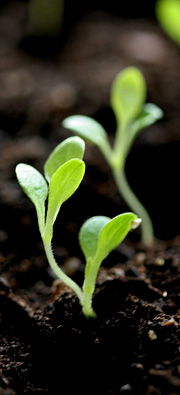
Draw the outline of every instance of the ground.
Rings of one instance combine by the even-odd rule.
[[[178,394],[180,385],[179,332],[179,299],[180,243],[178,174],[180,138],[179,111],[180,87],[179,73],[180,67],[180,49],[166,37],[154,18],[124,18],[102,11],[87,13],[68,28],[63,38],[52,41],[31,39],[26,34],[27,4],[22,1],[11,1],[1,7],[0,20],[0,86],[0,243],[1,365],[0,389],[2,394],[43,393],[67,393],[76,388],[81,393],[116,394],[120,393],[139,394]],[[18,186],[14,171],[16,164],[20,162],[29,163],[41,171],[49,153],[58,143],[71,134],[62,128],[61,121],[70,114],[90,115],[104,125],[112,141],[115,128],[115,121],[109,103],[109,90],[114,76],[125,67],[132,65],[139,67],[147,81],[147,100],[161,107],[164,112],[163,119],[139,135],[128,158],[126,170],[130,184],[150,213],[155,228],[155,239],[152,246],[146,247],[140,241],[140,230],[132,232],[121,245],[105,261],[99,273],[93,303],[98,316],[97,320],[85,320],[75,295],[55,278],[48,266],[39,235],[35,210]],[[79,284],[83,282],[84,260],[78,244],[78,231],[83,222],[92,215],[107,215],[112,217],[129,209],[119,196],[110,171],[96,148],[86,143],[86,174],[81,186],[71,199],[63,205],[54,230],[53,249],[59,265]],[[83,376],[86,381],[86,388],[82,380]]]

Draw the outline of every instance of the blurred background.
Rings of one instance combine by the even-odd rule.
[[[147,85],[147,100],[161,107],[164,112],[164,118],[155,125],[140,133],[133,146],[126,165],[127,175],[132,188],[148,210],[152,218],[157,238],[168,239],[176,236],[180,233],[179,220],[180,215],[178,178],[180,139],[179,111],[180,93],[180,52],[178,46],[169,39],[159,26],[155,16],[155,1],[140,2],[116,1],[106,2],[94,0],[83,2],[78,1],[44,0],[1,0],[0,7],[0,219],[0,243],[3,251],[28,250],[30,241],[32,249],[39,237],[34,209],[20,189],[15,178],[14,170],[17,163],[26,162],[43,172],[43,164],[51,150],[61,141],[72,134],[62,129],[61,122],[67,116],[73,114],[81,114],[90,116],[102,123],[108,132],[112,142],[116,125],[109,101],[109,93],[112,80],[119,71],[131,65],[138,67],[143,72]],[[78,229],[87,217],[98,214],[113,216],[129,209],[118,194],[112,178],[111,172],[96,148],[87,144],[85,158],[87,165],[86,175],[81,188],[73,198],[65,205],[59,221],[65,221],[61,244],[67,246],[66,235],[71,242],[72,254],[76,253],[77,235]]]

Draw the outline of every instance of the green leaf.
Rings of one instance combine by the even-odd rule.
[[[101,232],[99,237],[98,246],[95,259],[102,262],[109,254],[112,251],[122,242],[127,235],[130,230],[134,227],[134,221],[136,221],[138,217],[133,213],[127,213],[116,216],[112,219],[102,228]]]
[[[71,116],[66,118],[62,123],[63,127],[70,130],[74,133],[75,133],[87,141],[88,141],[100,147],[105,143],[106,144],[108,139],[107,134],[105,130],[98,122],[87,116],[75,115],[76,116]]]
[[[90,258],[94,258],[96,254],[98,243],[100,233],[105,224],[111,220],[109,217],[103,216],[94,216],[87,220],[82,226],[80,230],[79,236],[79,240],[81,248],[85,256],[87,262]]]
[[[84,154],[85,146],[85,145],[84,141],[80,138],[76,136],[68,138],[59,144],[52,152],[45,163],[44,170],[45,172],[45,176],[48,182],[49,182],[52,176],[59,167],[69,160],[75,158],[82,159]]]
[[[80,230],[79,237],[80,245],[87,261],[91,258],[96,260],[97,257],[101,259],[101,261],[115,248],[116,248],[125,237],[131,229],[134,223],[137,219],[137,215],[133,213],[126,213],[115,217],[112,219],[108,217],[104,216],[95,216],[87,220],[83,225]]]
[[[164,30],[174,42],[180,45],[180,1],[178,0],[158,0],[156,4],[156,15],[159,22],[161,26]]]
[[[143,75],[140,70],[134,67],[128,67],[122,71],[117,75],[113,81],[111,88],[110,99],[111,105],[114,112],[116,118],[117,124],[121,126],[123,130],[128,126],[130,122],[140,114],[142,110],[142,107],[146,99],[146,83]]]
[[[85,170],[85,165],[83,161],[79,159],[72,159],[67,162],[58,168],[58,170],[52,175],[49,186],[49,193],[48,204],[46,233],[50,227],[51,231],[56,218],[60,208],[61,204],[64,202],[75,192],[83,178]]]
[[[132,123],[133,137],[133,141],[135,137],[142,129],[143,129],[152,125],[163,117],[163,112],[159,107],[154,104],[150,103],[148,103],[144,105],[142,112],[138,118]]]
[[[125,213],[111,219],[107,217],[98,216],[91,218],[84,223],[80,231],[80,244],[85,256],[87,264],[87,267],[85,271],[85,277],[83,285],[83,290],[85,294],[92,295],[95,287],[95,283],[98,271],[101,264],[104,259],[108,256],[110,252],[120,244],[126,236],[130,230],[138,226],[141,221],[134,213]]]
[[[43,230],[44,225],[45,205],[45,201],[47,197],[48,193],[48,189],[47,184],[45,180],[41,174],[33,167],[29,165],[22,163],[21,163],[16,166],[16,170],[15,170],[18,181],[21,187],[25,193],[33,203],[35,205],[37,213],[40,231],[41,233]]]

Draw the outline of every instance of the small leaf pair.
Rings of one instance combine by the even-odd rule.
[[[93,310],[91,306],[92,300],[92,295],[94,291],[95,287],[95,283],[99,269],[103,260],[122,242],[130,230],[138,226],[141,222],[134,213],[126,213],[115,217],[112,219],[108,217],[102,216],[96,216],[89,219],[84,223],[80,230],[79,237],[80,245],[86,259],[86,264],[85,277],[83,285],[84,300],[83,307],[83,311],[86,316],[90,316],[95,317],[96,315]]]
[[[21,163],[16,166],[16,173],[19,183],[26,194],[36,207],[37,214],[41,236],[44,238],[48,231],[52,239],[52,228],[58,213],[63,202],[64,202],[75,192],[83,178],[85,170],[85,163],[81,160],[84,154],[85,145],[82,139],[78,137],[72,137],[59,144],[49,157],[45,164],[44,168],[46,180],[36,169],[29,165]],[[45,202],[48,196],[48,206],[47,215],[45,221]],[[47,183],[49,183],[49,189]]]
[[[68,117],[62,122],[63,126],[84,139],[98,146],[104,157],[111,168],[116,183],[119,191],[122,196],[131,209],[137,213],[142,219],[142,241],[147,244],[151,243],[154,237],[152,224],[149,215],[141,203],[131,189],[125,175],[125,167],[127,156],[135,138],[141,130],[152,125],[163,116],[162,110],[154,104],[150,103],[145,104],[146,96],[146,85],[144,77],[140,70],[135,67],[128,67],[116,76],[112,83],[110,95],[110,103],[115,116],[117,125],[113,147],[109,143],[107,132],[98,122],[86,116],[78,115]]]
[[[128,213],[120,215],[112,219],[101,216],[93,217],[85,222],[80,231],[79,240],[86,259],[86,265],[84,283],[82,289],[59,268],[53,254],[51,243],[53,235],[53,226],[61,206],[76,190],[80,184],[84,175],[85,169],[85,165],[82,159],[85,147],[84,141],[78,137],[71,137],[58,145],[49,157],[45,164],[44,169],[46,180],[34,167],[21,163],[16,166],[16,175],[19,183],[25,193],[34,204],[36,208],[40,232],[47,258],[52,269],[59,278],[76,293],[82,306],[85,317],[95,317],[96,315],[92,307],[92,295],[94,291],[97,274],[100,266],[103,260],[125,237],[131,228],[132,230],[135,225],[140,225],[136,215],[132,213]],[[47,214],[45,208],[45,202],[48,197]]]

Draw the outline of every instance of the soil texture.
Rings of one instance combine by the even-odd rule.
[[[69,394],[76,391],[80,394],[99,394],[177,395],[180,391],[180,227],[180,197],[178,177],[180,142],[180,121],[179,114],[180,92],[180,50],[160,29],[154,15],[133,18],[132,14],[120,16],[118,12],[81,10],[78,17],[70,18],[60,37],[51,40],[28,36],[26,27],[28,15],[27,1],[4,1],[0,6],[0,224],[0,390],[1,395],[30,394]],[[140,242],[140,228],[129,234],[125,240],[103,263],[98,276],[93,303],[98,318],[88,320],[83,316],[79,303],[74,293],[58,280],[48,266],[39,233],[35,210],[21,190],[15,177],[14,167],[20,162],[29,163],[42,172],[44,163],[53,148],[71,134],[62,128],[61,123],[66,116],[73,114],[89,115],[103,124],[112,142],[115,129],[115,120],[109,102],[109,93],[112,80],[119,71],[130,65],[139,67],[147,81],[147,101],[155,103],[164,111],[163,119],[151,127],[139,134],[128,157],[126,171],[130,185],[151,215],[155,232],[154,244],[148,247]],[[80,187],[72,197],[63,205],[54,229],[53,250],[58,263],[69,276],[82,285],[84,273],[84,259],[78,243],[78,234],[80,227],[86,219],[94,215],[106,215],[111,217],[130,210],[117,192],[110,170],[96,147],[86,144],[85,160],[86,164],[86,174]]]

